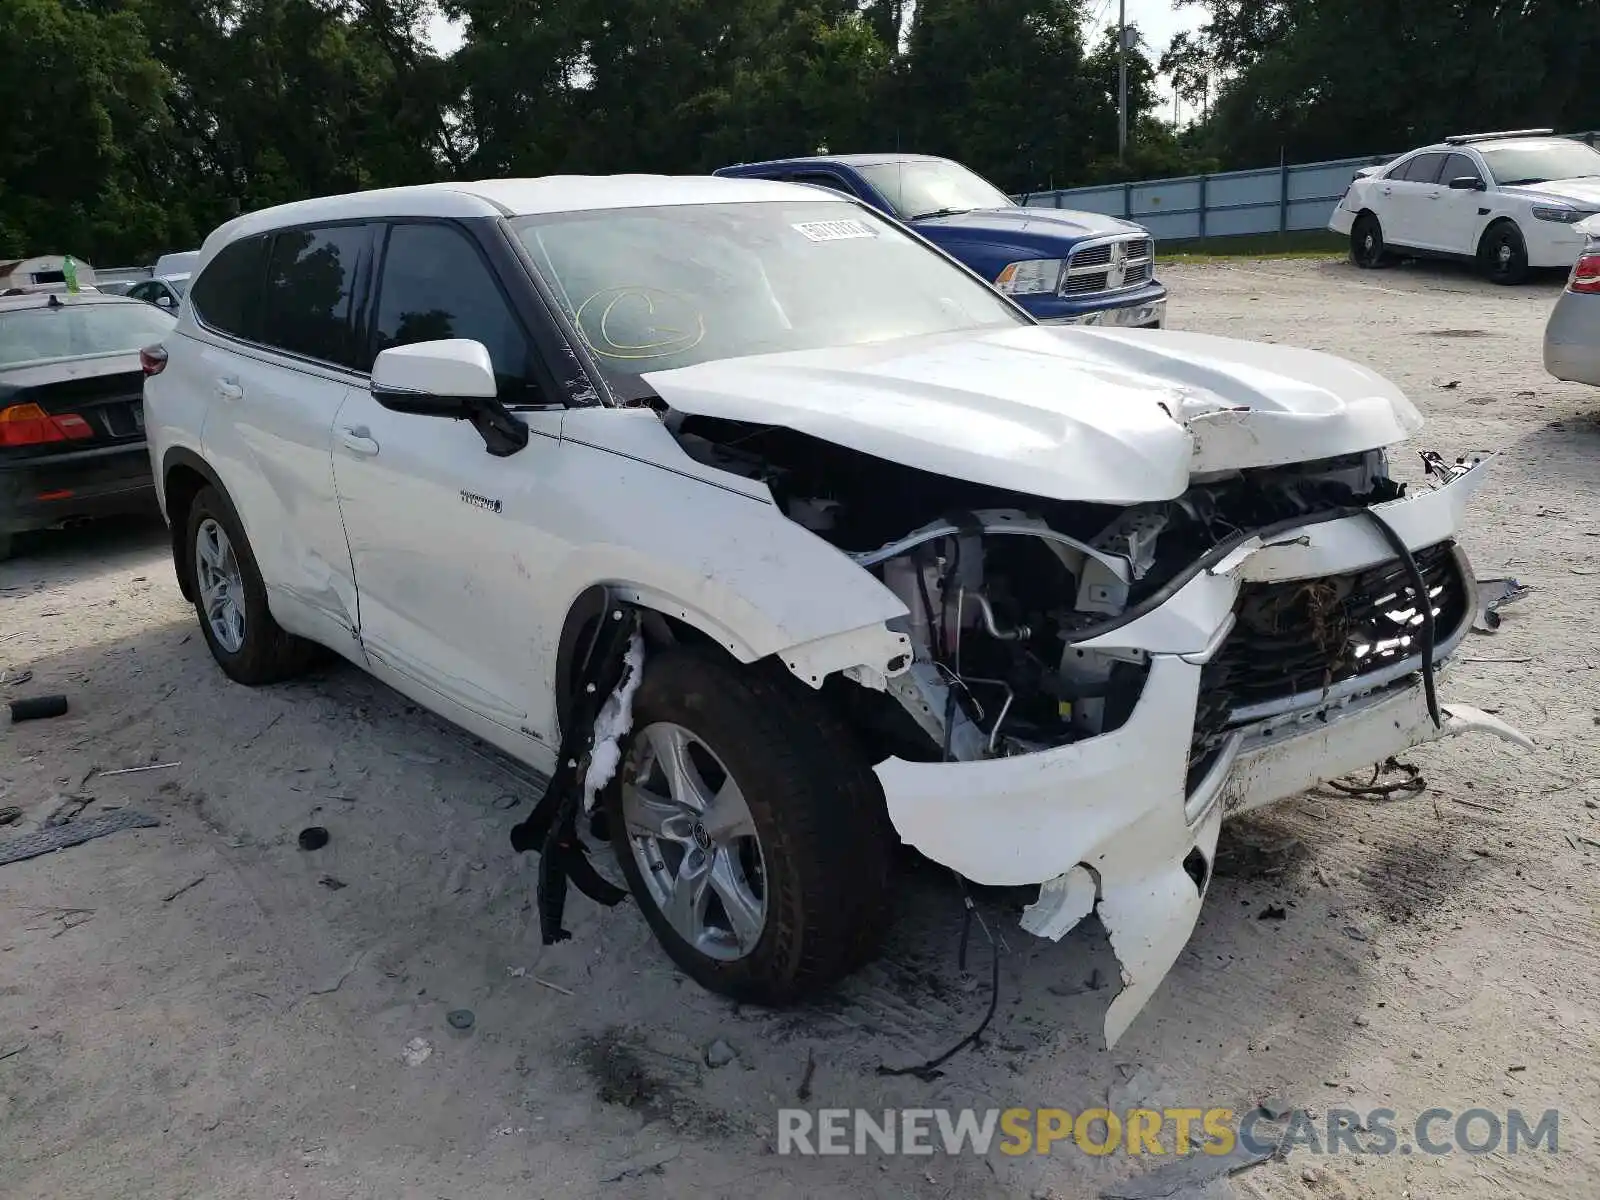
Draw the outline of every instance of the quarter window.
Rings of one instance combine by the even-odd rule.
[[[275,237],[268,268],[265,296],[263,341],[267,344],[307,358],[342,365],[354,365],[355,359],[351,319],[352,299],[362,256],[369,234],[366,225],[280,231]]]
[[[259,339],[259,319],[267,236],[257,235],[230,243],[213,256],[193,286],[191,299],[196,313],[205,325],[220,332],[248,340]]]
[[[447,225],[419,223],[394,225],[389,232],[374,322],[371,352],[363,366],[368,369],[377,353],[389,348],[424,341],[457,338],[479,341],[487,349],[496,374],[500,400],[508,405],[540,403],[541,398],[532,377],[531,343],[496,281],[471,241],[460,231]]]

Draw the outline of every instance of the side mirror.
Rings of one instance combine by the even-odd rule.
[[[506,456],[526,446],[529,430],[498,401],[495,375],[488,351],[480,342],[467,339],[444,339],[388,348],[378,355],[371,370],[370,391],[377,403],[393,411],[415,415],[469,420],[482,436],[491,455]]]
[[[175,307],[175,303],[172,297],[166,294],[162,294],[156,298],[155,302],[157,306],[167,309],[171,309]]]
[[[1476,191],[1486,191],[1486,185],[1483,180],[1476,176],[1462,176],[1450,179],[1448,186],[1451,190]]]

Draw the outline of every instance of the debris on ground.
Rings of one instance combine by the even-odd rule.
[[[324,875],[317,880],[319,884],[331,891],[335,891],[340,890],[348,886],[345,882],[331,875]]]
[[[598,1177],[598,1182],[605,1183],[617,1182],[630,1177],[659,1172],[665,1164],[679,1157],[682,1148],[677,1145],[670,1145],[654,1151],[631,1158],[602,1169]]]
[[[419,1066],[431,1056],[433,1048],[426,1039],[419,1037],[414,1037],[406,1043],[402,1050],[400,1057],[402,1062],[409,1067]]]
[[[58,717],[67,713],[68,705],[65,695],[53,694],[22,698],[9,703],[12,724],[32,720]]]
[[[44,820],[43,825],[51,828],[67,824],[75,820],[95,799],[92,795],[78,793],[57,795],[55,803],[50,813]]]
[[[796,1099],[803,1103],[809,1101],[812,1095],[812,1084],[816,1068],[816,1062],[814,1052],[808,1048],[806,1062],[796,1094]]]
[[[1273,1096],[1258,1101],[1257,1109],[1268,1121],[1280,1121],[1286,1119],[1295,1111],[1293,1107],[1285,1102],[1279,1097]]]
[[[33,672],[29,670],[22,670],[13,674],[9,671],[0,672],[0,681],[9,686],[19,686],[28,682],[33,678]]]
[[[1537,589],[1521,583],[1515,578],[1499,578],[1479,579],[1477,583],[1479,610],[1474,620],[1473,628],[1480,632],[1495,632],[1502,622],[1499,611],[1503,606],[1517,602]]]
[[[713,1068],[719,1068],[732,1062],[737,1058],[737,1052],[724,1040],[719,1038],[710,1043],[705,1052],[704,1059],[707,1066]]]
[[[105,778],[149,771],[174,768],[181,765],[180,760],[171,762],[157,763],[133,767],[102,771],[97,766],[85,777],[84,782],[91,778]]]
[[[108,834],[127,829],[158,827],[160,823],[157,819],[130,809],[125,809],[104,816],[45,829],[0,843],[0,866],[24,860],[80,844]]]
[[[1419,794],[1427,789],[1429,783],[1414,764],[1401,762],[1391,757],[1374,767],[1370,778],[1366,784],[1353,784],[1338,780],[1329,781],[1323,786],[1347,796],[1366,798],[1385,799],[1397,795],[1410,795]],[[1382,784],[1378,783],[1380,775],[1399,773],[1404,778]]]
[[[304,851],[316,851],[328,845],[331,836],[325,827],[313,826],[302,829],[297,838],[300,849]]]
[[[163,896],[163,902],[170,902],[197,886],[207,878],[206,874],[201,875],[168,893]]]
[[[463,1031],[469,1030],[475,1025],[475,1015],[471,1009],[458,1009],[448,1012],[446,1018],[447,1022],[452,1029]]]
[[[10,825],[20,820],[23,814],[20,808],[13,806],[7,806],[0,809],[0,826]]]
[[[1269,904],[1259,913],[1257,919],[1262,920],[1285,921],[1287,915],[1286,908],[1282,906]]]

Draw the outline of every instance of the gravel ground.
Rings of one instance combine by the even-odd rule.
[[[943,1050],[979,1021],[988,1003],[986,946],[976,935],[972,977],[956,970],[959,905],[943,873],[913,867],[887,954],[823,1005],[787,1015],[736,1009],[683,981],[656,950],[635,910],[570,901],[571,942],[543,949],[530,899],[535,861],[511,854],[505,831],[531,789],[497,760],[351,668],[256,692],[225,683],[178,595],[158,527],[120,523],[44,538],[0,570],[0,667],[34,672],[23,691],[67,693],[69,716],[0,730],[0,803],[25,810],[11,835],[62,815],[134,807],[162,823],[0,869],[0,1195],[22,1197],[748,1197],[1206,1196],[1211,1197],[1547,1197],[1597,1194],[1596,925],[1600,836],[1600,393],[1550,381],[1539,365],[1539,336],[1556,284],[1497,290],[1444,267],[1364,274],[1330,261],[1267,261],[1173,267],[1174,326],[1317,347],[1365,361],[1404,385],[1430,418],[1418,447],[1503,450],[1465,539],[1481,574],[1512,573],[1538,589],[1493,636],[1472,636],[1444,691],[1516,723],[1541,744],[1532,757],[1480,738],[1418,750],[1426,793],[1383,802],[1312,793],[1229,829],[1201,925],[1160,993],[1113,1052],[1100,1048],[1099,1025],[1116,963],[1093,931],[1050,946],[1009,931],[995,1025],[932,1082],[875,1073]],[[1305,1146],[1202,1188],[1119,1186],[1153,1164],[1068,1150],[1014,1158],[790,1159],[772,1154],[776,1109],[807,1095],[814,1106],[1254,1106],[1396,1109],[1401,1128],[1426,1108],[1560,1110],[1560,1154],[1313,1155]],[[983,895],[989,927],[1012,930],[1016,897]],[[312,823],[332,831],[327,848],[302,852],[295,835]],[[735,1057],[708,1068],[705,1050],[720,1038]],[[473,1009],[472,1030],[451,1029],[446,1012]],[[177,764],[138,774],[90,775],[150,763]]]

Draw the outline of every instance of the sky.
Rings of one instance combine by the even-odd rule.
[[[1196,29],[1203,19],[1203,10],[1192,6],[1175,11],[1171,0],[1125,0],[1127,21],[1138,26],[1152,56],[1158,58],[1176,32]],[[435,12],[428,25],[428,37],[439,53],[448,54],[459,46],[461,39],[460,28]],[[1087,0],[1096,36],[1101,29],[1114,25],[1118,17],[1118,0]],[[1168,105],[1172,102],[1164,78],[1159,85]]]
[[[1126,0],[1126,19],[1130,25],[1137,25],[1152,58],[1158,60],[1175,34],[1196,29],[1205,21],[1204,9],[1194,6],[1175,10],[1171,0]],[[1118,0],[1088,0],[1089,10],[1093,18],[1096,37],[1100,30],[1114,25],[1118,17]],[[1172,98],[1167,79],[1158,79],[1158,90],[1165,99],[1166,110],[1164,115],[1170,119]],[[1183,121],[1191,119],[1187,111],[1180,114]]]

